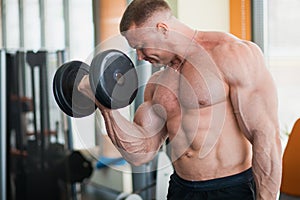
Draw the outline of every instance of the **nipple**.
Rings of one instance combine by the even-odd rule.
[[[190,151],[188,151],[185,153],[186,157],[191,158],[193,157],[193,153]]]

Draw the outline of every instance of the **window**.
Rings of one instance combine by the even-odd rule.
[[[300,80],[299,76],[300,72],[300,25],[300,14],[299,10],[300,6],[300,1],[296,0],[291,0],[287,1],[281,0],[269,0],[268,7],[268,23],[267,28],[268,32],[267,59],[268,65],[275,80],[278,89],[279,103],[279,117],[281,128],[281,132],[285,138],[287,133],[289,133],[296,119],[300,118],[300,88],[299,90]]]

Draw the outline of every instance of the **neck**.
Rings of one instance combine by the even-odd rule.
[[[193,42],[195,42],[195,38],[197,34],[197,30],[194,30],[192,36],[190,38],[190,42],[189,40],[188,44],[185,49],[182,55],[181,57],[180,55],[180,58],[181,62],[179,63],[175,69],[176,72],[181,71],[182,68],[186,60],[187,56],[189,52],[190,47],[192,46]]]

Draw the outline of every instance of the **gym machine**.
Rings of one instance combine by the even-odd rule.
[[[16,52],[4,52],[6,63],[6,114],[7,118],[6,125],[7,129],[6,133],[7,159],[6,163],[7,175],[7,199],[17,200],[22,199],[63,199],[76,199],[76,192],[74,188],[75,183],[79,183],[91,175],[93,168],[91,162],[84,157],[81,152],[72,150],[71,130],[70,126],[61,124],[63,115],[59,110],[52,106],[51,99],[49,93],[49,58],[56,60],[55,67],[63,63],[64,51],[51,52],[41,51],[36,52],[30,51],[18,51]],[[59,141],[59,134],[64,136],[63,141]]]

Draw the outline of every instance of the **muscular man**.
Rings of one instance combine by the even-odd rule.
[[[96,102],[104,117],[109,136],[114,144],[125,158],[132,164],[137,165],[149,162],[153,158],[167,138],[169,138],[172,152],[171,156],[175,171],[170,180],[168,199],[261,199],[270,200],[275,199],[280,185],[281,175],[281,149],[277,111],[277,100],[276,91],[272,78],[265,65],[262,53],[258,47],[253,43],[239,39],[229,34],[218,32],[196,31],[182,23],[173,16],[169,7],[164,0],[134,0],[127,8],[121,20],[120,29],[121,33],[127,40],[130,46],[135,49],[139,60],[145,60],[159,67],[166,65],[165,69],[153,74],[146,86],[143,103],[136,112],[133,124],[126,120],[115,110],[109,110]],[[93,97],[89,88],[88,77],[84,77],[78,89],[88,96]]]

